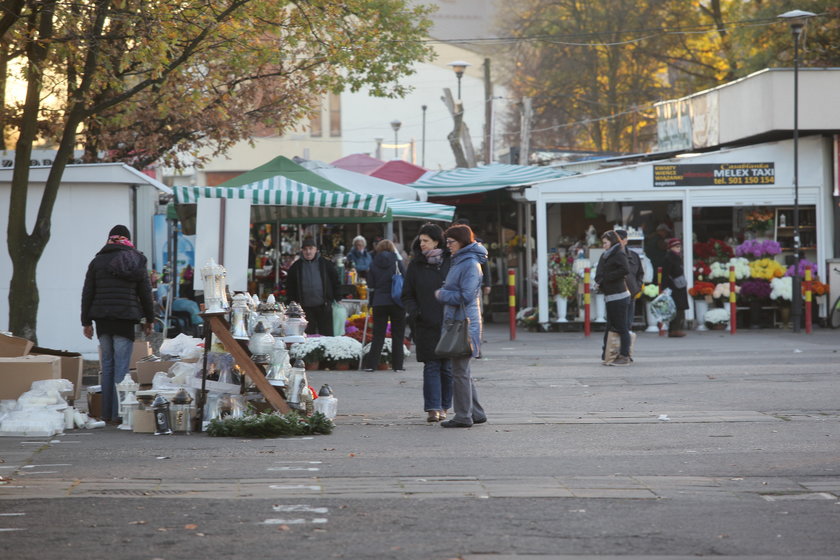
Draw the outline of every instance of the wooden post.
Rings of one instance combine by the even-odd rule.
[[[276,410],[284,414],[289,413],[291,410],[285,400],[268,381],[262,371],[251,359],[249,354],[230,333],[221,315],[205,315],[205,319],[209,324],[211,331],[215,334],[243,371],[259,390],[271,406]]]

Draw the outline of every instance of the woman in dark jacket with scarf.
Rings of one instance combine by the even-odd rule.
[[[128,228],[118,224],[111,229],[106,245],[99,251],[89,265],[83,286],[81,312],[83,333],[88,339],[93,338],[95,321],[101,352],[102,418],[108,422],[116,422],[118,418],[118,403],[115,385],[121,382],[131,367],[130,361],[135,337],[135,324],[145,317],[144,332],[149,335],[154,321],[153,301],[146,257],[134,248]]]
[[[379,242],[376,246],[374,258],[367,277],[370,304],[373,308],[373,337],[370,350],[366,357],[367,364],[364,370],[371,371],[377,369],[386,334],[387,324],[391,323],[391,343],[392,366],[395,371],[404,371],[405,311],[400,301],[395,301],[391,295],[392,278],[398,269],[401,275],[405,273],[405,269],[396,252],[396,248],[392,241],[386,239]]]
[[[605,296],[607,311],[607,331],[618,332],[620,339],[619,357],[607,365],[624,366],[631,364],[629,358],[631,339],[628,327],[627,316],[630,293],[626,283],[626,279],[629,269],[627,256],[620,243],[618,236],[614,231],[610,230],[601,235],[602,245],[605,250],[600,259],[596,268],[595,280],[600,290]]]
[[[443,316],[443,306],[436,298],[434,292],[443,285],[450,266],[450,257],[445,245],[443,230],[435,224],[427,223],[422,226],[412,246],[412,257],[407,269],[402,295],[402,300],[412,329],[417,359],[424,364],[423,373],[423,387],[424,409],[427,413],[427,422],[434,422],[445,420],[447,410],[451,407],[453,379],[450,360],[438,358],[434,352],[440,338]]]
[[[682,245],[680,239],[675,238],[668,240],[668,251],[664,259],[663,270],[663,281],[666,288],[670,288],[677,312],[674,318],[669,325],[669,337],[684,337],[686,334],[684,330],[685,326],[685,311],[689,306],[688,302],[687,285],[683,267],[683,261],[681,253]]]

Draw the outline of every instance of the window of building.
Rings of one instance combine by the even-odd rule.
[[[329,96],[330,134],[331,137],[337,137],[341,136],[341,102],[340,95],[334,93]]]

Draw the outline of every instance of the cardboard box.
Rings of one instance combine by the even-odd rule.
[[[74,393],[70,396],[74,401],[79,399],[81,394],[83,371],[83,359],[80,353],[56,350],[35,346],[30,350],[30,355],[43,355],[58,356],[60,359],[61,377],[72,382],[74,387]]]
[[[155,429],[154,412],[150,409],[139,409],[133,412],[132,422],[133,432],[138,433],[154,433]]]
[[[18,357],[0,357],[0,399],[18,399],[20,395],[29,390],[33,381],[48,379],[61,379],[61,373],[60,358],[55,356],[22,356]]]
[[[152,384],[155,374],[159,372],[166,372],[177,362],[171,361],[141,361],[136,363],[136,369],[135,374],[132,375],[138,384]]]
[[[33,342],[26,339],[9,335],[0,334],[0,357],[18,357],[27,355],[33,346]]]
[[[96,393],[87,393],[88,409],[87,415],[92,418],[97,419],[101,418],[102,412],[102,394],[98,392]]]

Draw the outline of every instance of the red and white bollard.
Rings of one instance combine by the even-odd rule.
[[[590,284],[591,278],[591,269],[587,267],[584,270],[584,332],[585,336],[590,336],[591,330],[591,310],[590,306],[591,302]]]
[[[734,335],[736,332],[736,318],[737,310],[736,295],[735,270],[734,266],[729,266],[729,275],[730,293],[729,297],[730,307],[730,333]]]
[[[509,307],[509,318],[510,340],[516,340],[516,308],[515,285],[515,268],[508,268],[508,285]]]

